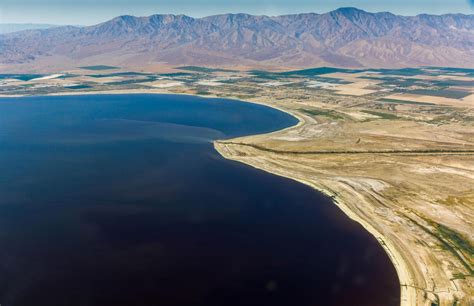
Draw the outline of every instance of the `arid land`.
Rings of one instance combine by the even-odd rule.
[[[357,221],[379,240],[397,269],[402,292],[402,305],[474,305],[474,118],[474,70],[434,68],[387,70],[347,70],[322,68],[292,72],[278,72],[219,69],[196,67],[166,67],[156,72],[131,72],[101,65],[47,75],[4,75],[0,81],[0,96],[18,96],[48,94],[123,93],[173,93],[232,98],[268,105],[292,114],[301,121],[296,126],[272,133],[215,142],[215,147],[223,156],[275,174],[291,178],[311,186],[331,196],[336,204],[351,218]]]

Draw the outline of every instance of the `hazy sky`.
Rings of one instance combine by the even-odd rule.
[[[354,6],[371,12],[384,11],[390,11],[397,14],[406,15],[415,15],[421,13],[441,14],[446,13],[457,13],[474,14],[474,0],[355,0],[351,1],[339,0],[208,0],[0,0],[0,23],[39,23],[62,24],[92,24],[104,21],[113,17],[126,14],[139,16],[163,13],[184,14],[195,17],[199,17],[223,13],[234,13],[241,12],[255,14],[275,15],[306,12],[315,12],[319,13],[326,12],[339,7]]]

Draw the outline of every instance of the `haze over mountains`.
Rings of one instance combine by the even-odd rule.
[[[10,33],[20,31],[38,29],[45,29],[55,27],[58,25],[44,24],[34,24],[30,23],[26,24],[12,23],[2,23],[4,24],[0,24],[0,34]]]
[[[155,64],[186,65],[226,65],[303,67],[317,66],[363,67],[444,66],[474,67],[474,15],[453,14],[439,15],[420,15],[411,17],[399,16],[387,12],[370,13],[354,8],[342,8],[325,14],[310,13],[272,17],[243,14],[229,14],[198,18],[181,15],[154,15],[146,17],[121,16],[97,25],[85,27],[66,26],[48,29],[32,30],[0,35],[0,63],[6,67],[19,66],[28,68],[61,67],[74,67],[87,64],[103,64],[134,67],[144,67]]]

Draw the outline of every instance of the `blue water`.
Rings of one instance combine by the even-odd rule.
[[[0,99],[0,305],[5,306],[79,306],[158,305],[162,306],[193,305],[203,306],[328,305],[390,306],[399,304],[399,286],[395,270],[378,242],[354,222],[350,220],[326,197],[302,184],[257,170],[239,163],[223,159],[213,148],[212,140],[273,131],[294,125],[297,121],[287,114],[262,106],[229,100],[167,95],[95,95],[87,96],[8,98]]]

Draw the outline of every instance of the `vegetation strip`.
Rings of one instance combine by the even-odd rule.
[[[469,263],[467,263],[465,259],[459,254],[457,248],[452,246],[449,242],[453,239],[448,239],[447,240],[443,239],[446,233],[440,230],[441,225],[429,220],[419,216],[421,218],[432,225],[438,230],[440,235],[437,235],[430,230],[425,226],[422,225],[418,222],[405,214],[402,215],[420,228],[425,232],[433,237],[437,240],[448,250],[457,258],[466,269],[470,275],[473,275],[473,270]],[[455,233],[455,232],[444,227],[444,228],[450,231],[451,235],[455,235],[456,239],[459,239],[459,234]],[[462,240],[463,243],[469,244],[467,241]],[[470,244],[469,248],[471,248]]]
[[[219,143],[226,145],[226,144],[246,146],[254,148],[260,150],[273,153],[290,154],[296,154],[300,155],[307,154],[453,154],[451,153],[460,154],[470,154],[474,153],[474,150],[385,150],[363,151],[290,151],[271,149],[261,146],[253,144],[239,143],[235,142],[223,141],[216,141]]]

